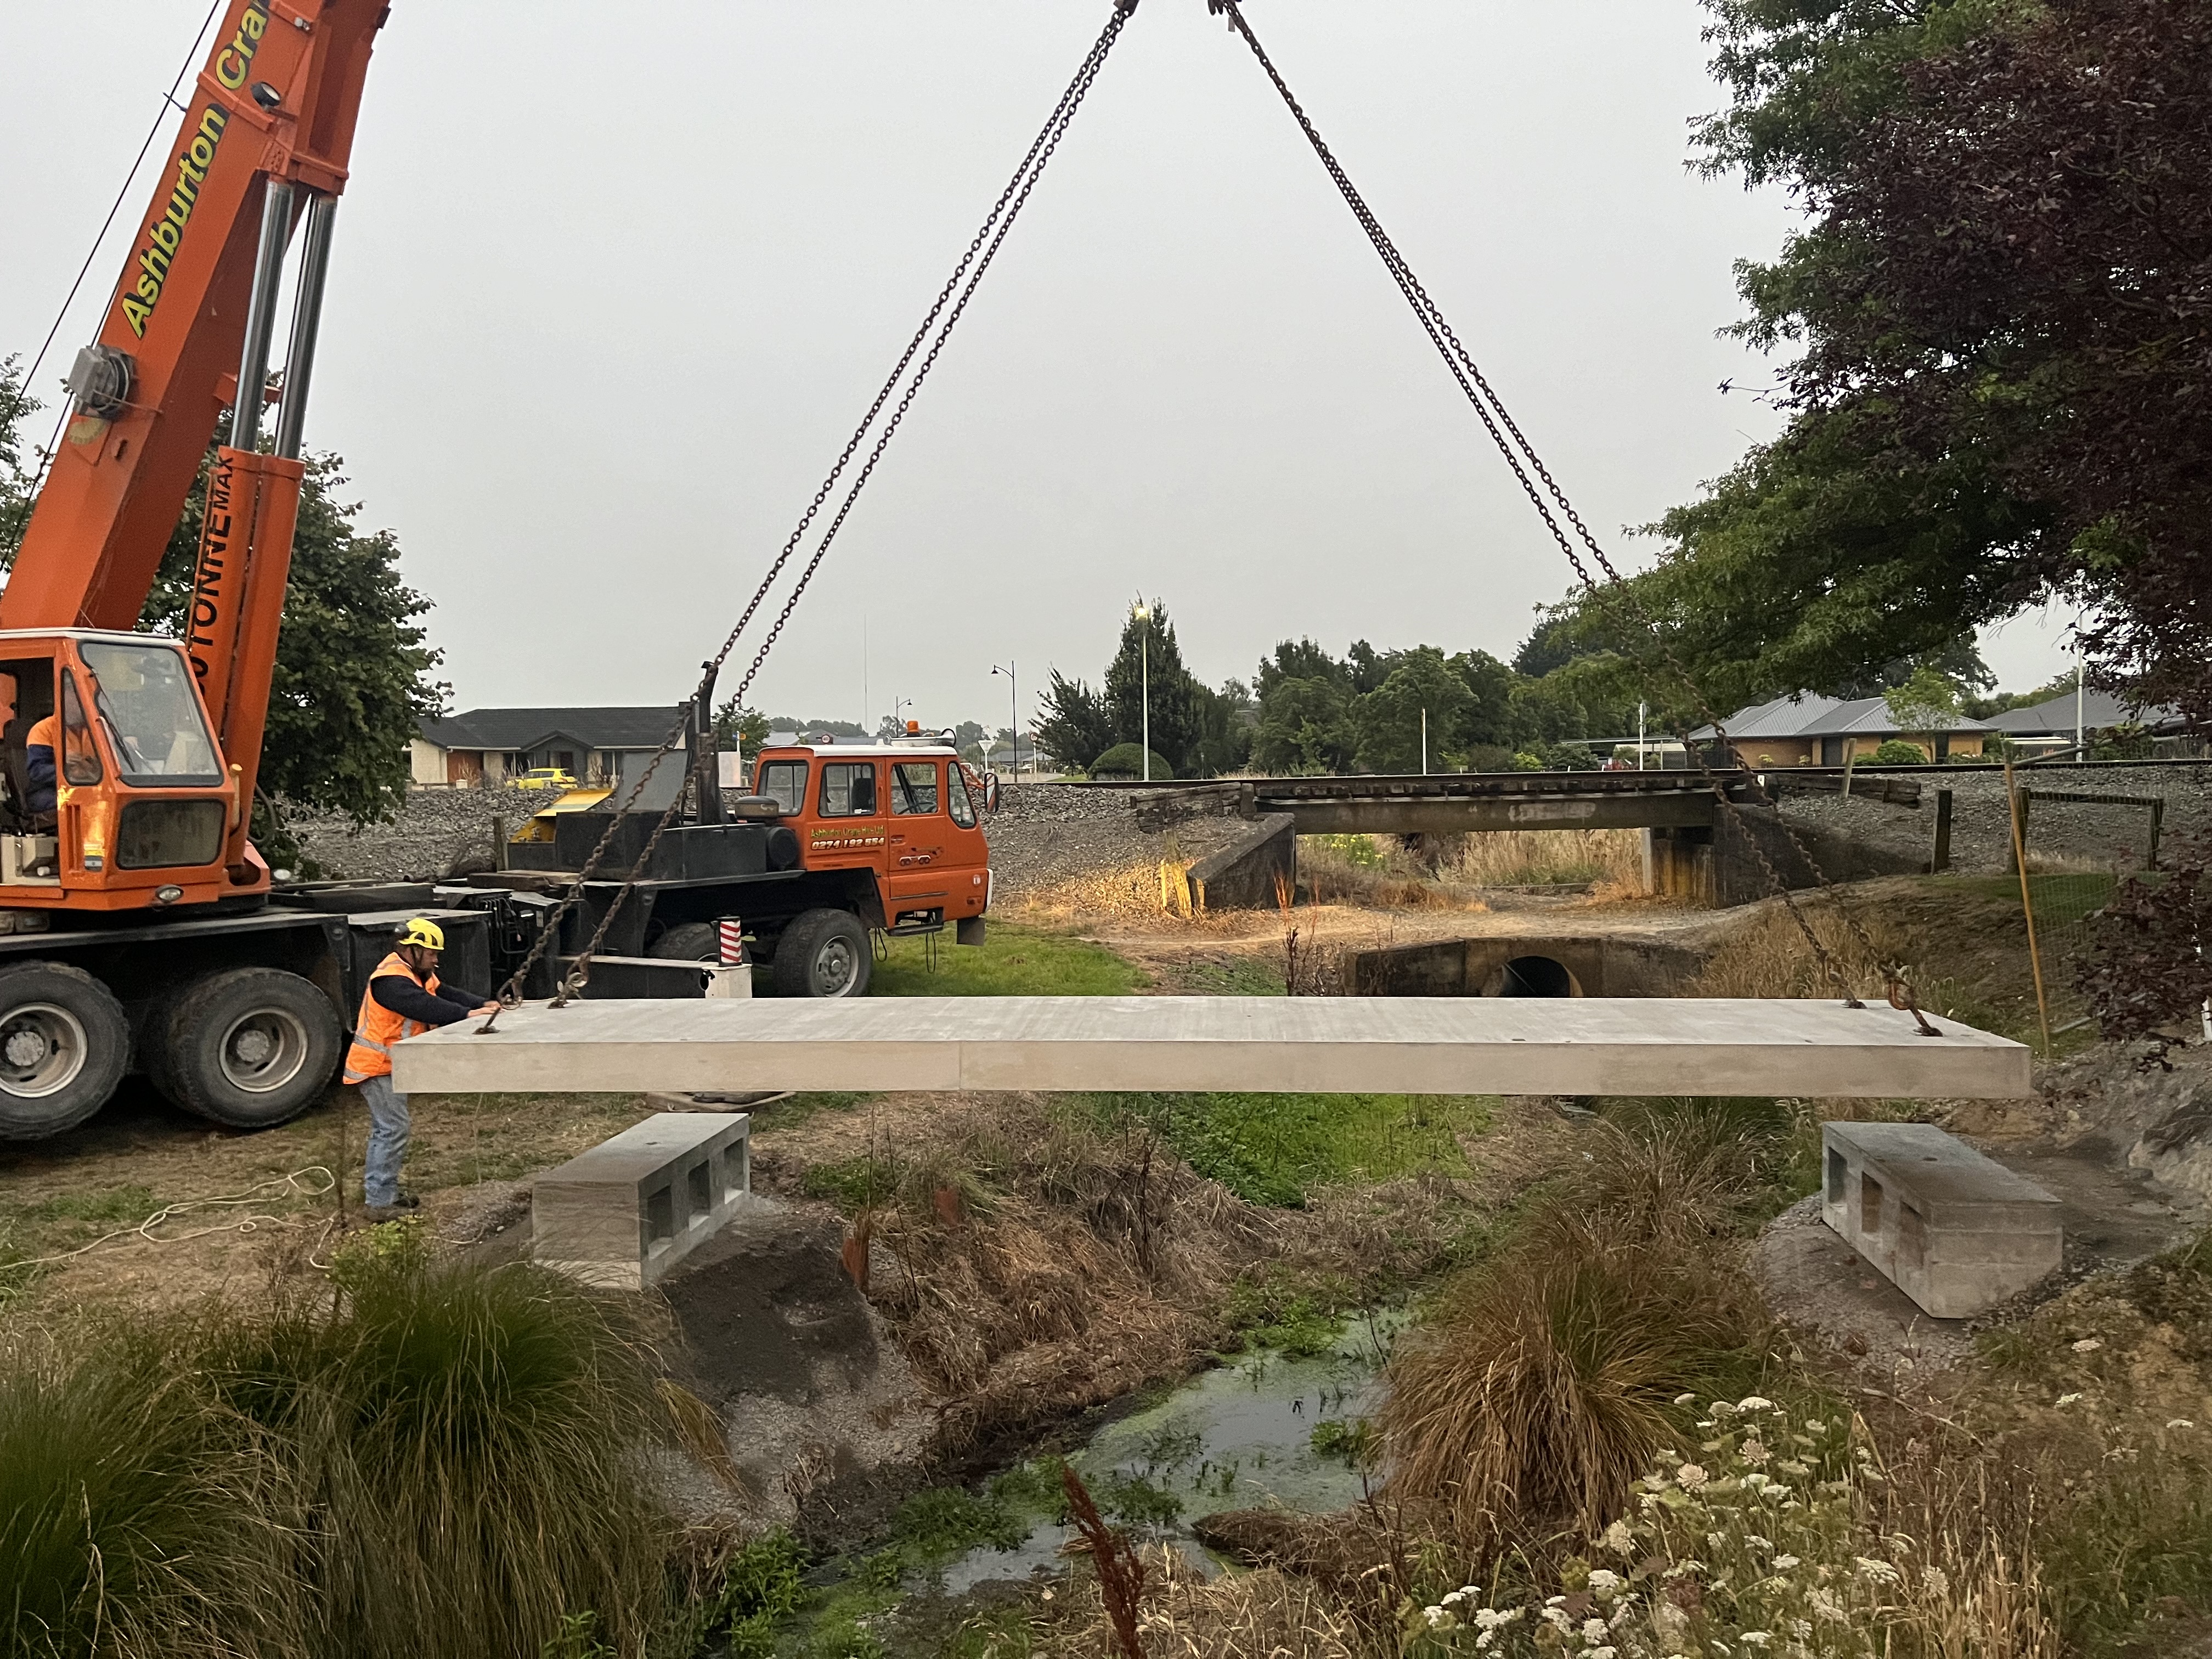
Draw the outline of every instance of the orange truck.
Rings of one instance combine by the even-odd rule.
[[[556,902],[516,878],[454,889],[338,884],[280,889],[248,836],[301,483],[304,424],[336,220],[371,51],[389,10],[385,0],[229,0],[97,331],[70,372],[68,419],[0,599],[0,1140],[50,1136],[89,1119],[135,1069],[177,1104],[232,1127],[283,1122],[323,1095],[366,977],[410,914],[429,914],[446,927],[447,979],[483,991],[526,958]],[[708,924],[741,916],[783,988],[811,994],[860,994],[868,984],[870,932],[975,931],[990,884],[974,795],[949,749],[922,744],[843,751],[784,750],[763,759],[760,799],[726,813],[709,755],[694,742],[690,815],[626,901],[617,883],[590,884],[526,994],[550,993],[560,952],[575,952],[611,908],[609,943],[644,960],[593,976],[592,994],[700,994],[704,975],[680,970]],[[204,462],[210,483],[186,635],[179,640],[137,631],[169,539]],[[284,265],[296,244],[298,276],[280,392],[270,375]],[[616,827],[641,849],[658,811]]]

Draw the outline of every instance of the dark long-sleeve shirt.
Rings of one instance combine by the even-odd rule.
[[[447,1025],[465,1018],[491,999],[446,985],[434,994],[398,974],[378,975],[370,981],[370,994],[379,1006],[416,1023],[434,1026]]]

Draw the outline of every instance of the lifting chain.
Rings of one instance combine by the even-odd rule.
[[[501,1009],[519,1004],[528,975],[557,939],[562,921],[580,901],[586,884],[602,864],[626,811],[635,804],[665,757],[682,743],[692,708],[710,693],[724,666],[933,330],[935,335],[732,695],[739,707],[910,407],[1139,1],[1115,0],[1114,11],[878,392],[717,653],[704,666],[700,695],[689,702],[552,915],[544,920],[527,956],[500,992]],[[587,944],[562,981],[552,1006],[557,1008],[585,993],[592,961],[683,805],[684,792],[679,789],[609,903]],[[495,1012],[477,1034],[491,1032],[499,1017]]]
[[[1619,633],[1626,645],[1640,636],[1657,649],[1710,727],[1715,744],[1725,750],[1729,744],[1724,726],[1660,627],[1640,604],[1450,325],[1362,197],[1258,40],[1236,0],[1208,0],[1209,12],[1227,16],[1229,26],[1243,39],[1285,105],[1577,578],[1620,625],[1620,608],[1630,614]],[[1751,853],[1827,977],[1848,1006],[1863,1007],[1834,954],[1818,935],[1700,746],[1682,722],[1671,721],[1722,813]],[[1834,904],[1867,956],[1881,963],[1891,1005],[1911,1012],[1922,1036],[1941,1036],[1923,1015],[1899,965],[1882,955],[1845,899],[1777,809],[1773,820]],[[1758,772],[1746,771],[1759,805],[1776,806]],[[1650,680],[1652,672],[1630,643],[1625,653]],[[1606,578],[1601,585],[1583,560],[1585,548]],[[1572,539],[1559,521],[1562,514],[1574,530]]]

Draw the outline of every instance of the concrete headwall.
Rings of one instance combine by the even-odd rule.
[[[1771,808],[1740,806],[1709,830],[1656,829],[1649,832],[1652,892],[1711,905],[1735,906],[1771,896],[1774,890],[1766,866],[1791,890],[1817,886],[1823,876],[1830,882],[1856,881],[1888,875],[1918,873],[1927,869],[1927,857],[1875,843],[1792,817],[1786,831]]]
[[[1498,995],[1505,989],[1507,964],[1522,957],[1545,958],[1558,963],[1572,976],[1572,994],[1606,997],[1672,996],[1704,969],[1707,951],[1673,941],[1608,934],[1581,936],[1547,934],[1532,936],[1486,936],[1349,952],[1344,957],[1344,989],[1348,995],[1413,997]]]
[[[1273,908],[1277,902],[1277,881],[1286,883],[1286,890],[1295,891],[1297,876],[1296,821],[1288,814],[1266,814],[1255,820],[1251,834],[1191,866],[1187,876],[1193,910]]]

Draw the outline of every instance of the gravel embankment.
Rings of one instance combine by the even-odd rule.
[[[1784,805],[1786,816],[1855,836],[1869,844],[1924,858],[1932,848],[1937,788],[1954,791],[1950,867],[1961,873],[2002,873],[2010,868],[2010,826],[2001,769],[1927,773],[1921,776],[1923,804],[1917,809],[1832,795],[1788,794]],[[2164,797],[2166,802],[2161,847],[2170,847],[2212,820],[2212,765],[2183,763],[2154,766],[2038,766],[2015,774],[2029,791]],[[2035,799],[2031,803],[2030,854],[2079,859],[2101,865],[2140,866],[2146,850],[2148,816],[2145,811]]]
[[[1138,830],[1127,792],[1038,784],[1006,787],[1000,811],[983,818],[1000,895],[1022,896],[1070,881],[1162,860],[1173,850],[1188,861],[1200,859],[1249,832],[1250,826],[1237,817],[1190,819],[1162,835]],[[420,789],[410,793],[395,822],[354,829],[343,816],[299,815],[288,819],[304,851],[331,878],[432,881],[471,868],[489,867],[492,818],[503,815],[510,834],[554,799],[544,792],[505,789]]]
[[[411,790],[394,821],[356,828],[342,815],[286,815],[306,856],[318,862],[326,878],[398,881],[436,880],[467,869],[490,868],[492,822],[495,815],[504,815],[511,836],[525,820],[558,798],[551,792],[505,788]]]

